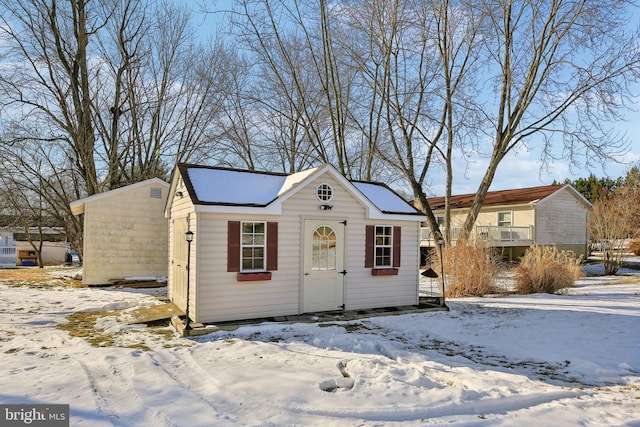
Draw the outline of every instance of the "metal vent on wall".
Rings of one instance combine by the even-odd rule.
[[[162,198],[162,189],[160,188],[151,188],[150,191],[150,197],[153,198],[158,198],[158,199]]]

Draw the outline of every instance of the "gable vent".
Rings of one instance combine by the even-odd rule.
[[[151,188],[150,191],[150,197],[153,198],[158,198],[158,199],[162,198],[162,189],[160,188]]]

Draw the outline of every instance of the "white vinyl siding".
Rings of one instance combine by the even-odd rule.
[[[168,232],[163,210],[169,185],[163,186],[157,181],[152,181],[148,184],[140,183],[129,188],[124,187],[102,197],[89,198],[84,206],[83,285],[96,285],[109,284],[111,280],[142,276],[162,277],[167,275]],[[160,188],[164,196],[160,198],[150,196],[150,190]]]
[[[588,212],[582,204],[566,190],[555,194],[539,203],[536,209],[537,211],[536,243],[541,244],[554,244],[560,247],[567,245],[586,245],[588,241]]]
[[[291,280],[283,270],[284,259],[279,256],[279,269],[272,272],[272,279],[267,281],[238,282],[236,272],[227,272],[227,259],[228,221],[241,221],[246,219],[246,215],[236,216],[206,213],[199,213],[198,218],[198,232],[203,236],[218,236],[218,239],[203,238],[199,241],[198,248],[197,288],[198,293],[196,322],[206,322],[255,318],[296,313],[298,303],[297,280]],[[276,217],[256,216],[255,221],[279,221],[279,246],[282,245],[283,225]]]
[[[412,305],[418,303],[418,285],[419,247],[419,223],[400,221],[390,221],[388,225],[401,227],[401,265],[396,276],[372,276],[371,268],[364,268],[364,245],[349,242],[365,242],[365,225],[372,223],[371,221],[359,220],[350,222],[347,228],[348,239],[347,254],[348,272],[345,301],[346,309],[356,309],[375,308],[402,305]]]
[[[303,245],[305,236],[301,236],[305,219],[328,219],[348,222],[345,228],[345,294],[345,309],[375,308],[399,305],[410,305],[418,303],[419,222],[422,217],[416,216],[416,221],[388,221],[389,226],[402,226],[402,265],[397,276],[372,276],[370,268],[364,268],[365,242],[365,225],[374,225],[380,221],[364,219],[366,214],[364,206],[344,188],[341,183],[328,174],[323,174],[285,201],[282,207],[282,215],[257,215],[249,219],[258,221],[278,222],[278,270],[272,272],[271,281],[237,282],[237,273],[227,273],[226,268],[227,221],[247,221],[247,214],[199,213],[197,219],[197,235],[217,237],[200,239],[198,245],[198,261],[196,322],[206,322],[246,319],[297,314],[301,312],[302,286]],[[331,210],[321,210],[316,188],[322,183],[328,183],[332,188]]]

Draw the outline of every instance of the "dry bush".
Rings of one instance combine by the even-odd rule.
[[[632,252],[637,256],[640,256],[640,239],[634,239],[629,242],[628,249]]]
[[[443,249],[444,268],[448,283],[445,296],[450,298],[476,296],[482,296],[496,292],[494,281],[498,273],[498,266],[496,258],[491,250],[477,246],[460,244],[455,246],[448,246]],[[435,270],[440,272],[439,259],[437,259]]]
[[[516,274],[516,292],[520,294],[547,293],[553,294],[557,292],[561,289],[573,286],[575,280],[581,276],[581,271],[580,267],[581,257],[576,257],[574,253],[570,251],[560,251],[554,246],[547,246],[533,245],[525,254],[521,262],[514,270]]]

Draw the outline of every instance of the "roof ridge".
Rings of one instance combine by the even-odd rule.
[[[255,170],[218,166],[204,165],[188,163],[178,163],[177,167],[181,170],[185,169],[184,170],[192,168],[205,169],[226,171],[233,172],[248,173],[265,175],[278,176],[290,176],[300,172],[293,173],[275,172]]]

